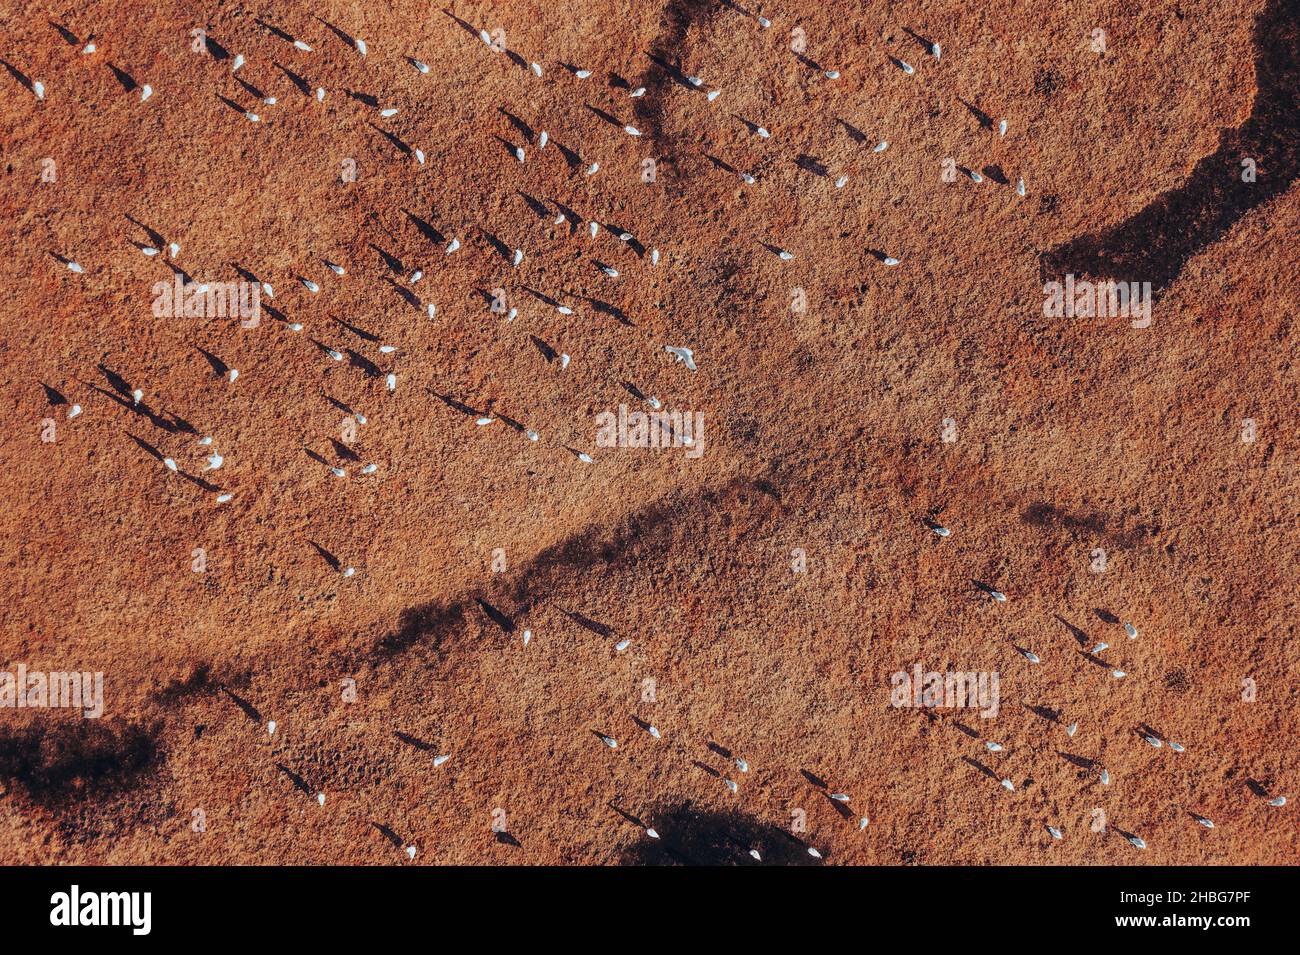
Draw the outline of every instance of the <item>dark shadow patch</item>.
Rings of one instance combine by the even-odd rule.
[[[1198,162],[1182,186],[1164,193],[1132,217],[1105,230],[1080,236],[1040,255],[1040,277],[1045,281],[1071,273],[1082,278],[1150,282],[1156,293],[1168,287],[1197,252],[1221,239],[1244,214],[1285,191],[1300,174],[1300,112],[1294,105],[1295,92],[1300,86],[1300,5],[1296,0],[1273,0],[1255,21],[1254,34],[1257,90],[1251,114],[1240,127],[1222,132],[1218,150]],[[1243,183],[1241,160],[1251,157],[1257,165],[1257,181]]]
[[[779,827],[741,812],[714,812],[698,809],[687,801],[670,808],[646,813],[645,817],[661,836],[657,841],[642,834],[641,839],[625,848],[616,861],[623,865],[675,865],[700,866],[779,865],[792,866],[817,865],[819,861],[808,854],[808,845]],[[761,861],[750,856],[751,849],[759,853]]]
[[[36,804],[48,807],[131,788],[159,759],[160,748],[156,740],[157,731],[117,719],[111,720],[80,720],[52,725],[36,724],[19,729],[9,728],[0,729],[0,778],[10,785],[18,785]]]

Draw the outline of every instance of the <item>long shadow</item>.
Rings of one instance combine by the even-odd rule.
[[[1300,1],[1272,0],[1255,21],[1254,33],[1257,92],[1250,115],[1241,126],[1221,133],[1218,150],[1200,160],[1184,184],[1161,195],[1132,217],[1103,231],[1085,234],[1040,255],[1040,276],[1044,281],[1071,273],[1092,278],[1151,282],[1156,293],[1168,288],[1194,254],[1220,239],[1244,214],[1285,191],[1300,174],[1300,112],[1295,105],[1296,90],[1300,88]],[[1258,169],[1256,182],[1242,182],[1242,159],[1253,158]]]

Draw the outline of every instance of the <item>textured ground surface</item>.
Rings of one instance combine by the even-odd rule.
[[[296,3],[8,3],[0,14],[0,127],[3,149],[0,365],[0,669],[104,671],[105,716],[0,709],[0,862],[408,863],[517,863],[716,862],[789,861],[837,864],[1298,862],[1297,367],[1296,4],[1273,0],[865,5],[859,11],[803,0],[763,6],[772,28],[722,2]],[[275,287],[260,322],[154,317],[152,285],[173,273],[137,246],[179,242],[175,265],[201,282],[239,281],[241,268]],[[1163,286],[1146,329],[1121,318],[1044,318],[1044,279],[1106,273]],[[596,415],[641,403],[626,386],[704,418],[703,454],[596,446]],[[1000,714],[892,708],[889,675],[914,666],[999,673]],[[212,435],[225,464],[205,474],[200,436]],[[488,307],[498,288],[519,314],[509,322]],[[674,361],[664,345],[693,348],[698,372]],[[985,175],[944,181],[944,160]],[[503,29],[506,55],[476,37]],[[1148,746],[1139,727],[1186,747]]]

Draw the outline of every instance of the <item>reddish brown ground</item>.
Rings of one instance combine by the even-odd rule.
[[[1123,221],[1185,181],[1256,104],[1256,0],[862,6],[782,0],[771,29],[719,3],[457,3],[455,14],[546,69],[540,81],[433,5],[320,3],[47,5],[13,0],[0,15],[0,58],[48,90],[42,103],[9,71],[0,72],[3,145],[0,498],[4,499],[0,669],[105,671],[105,717],[0,709],[0,860],[9,863],[405,863],[380,825],[427,863],[607,863],[671,858],[746,862],[752,844],[770,861],[809,858],[778,834],[804,809],[807,841],[833,863],[1296,863],[1297,831],[1296,297],[1300,191],[1285,188],[1192,254],[1142,330],[1121,319],[1044,319],[1040,254]],[[177,264],[202,281],[237,281],[234,262],[275,285],[274,308],[306,328],[153,317],[152,284],[172,274],[132,246],[149,238],[128,216],[182,245]],[[622,381],[705,418],[705,453],[595,448],[595,415],[632,400]],[[1001,673],[999,717],[891,708],[889,674],[914,665]],[[165,469],[132,436],[199,475],[200,446],[116,401],[101,365],[144,394],[150,409],[214,437],[230,502]],[[664,257],[657,268],[614,237],[541,221],[516,191],[629,231]],[[376,247],[427,275],[412,291],[440,307],[433,321],[402,300]],[[504,109],[602,169],[586,178],[553,146],[511,158],[524,139]],[[1028,187],[941,180],[944,158],[1025,178]],[[369,415],[352,448],[377,474],[338,457],[343,415],[327,396]],[[676,82],[647,55],[663,52],[722,92],[716,103]],[[397,371],[397,389],[317,350],[311,338]],[[248,61],[239,72],[189,47],[196,26]],[[438,394],[539,430],[534,444],[499,421],[482,429]],[[255,107],[236,77],[279,99],[253,125],[217,97]],[[830,82],[789,52],[795,25],[807,31],[807,56],[843,76]],[[478,294],[500,286],[521,313],[508,324]],[[465,243],[450,259],[405,213]],[[847,821],[801,770],[852,796]],[[329,90],[323,104],[300,92],[276,63]],[[527,255],[516,271],[489,245],[484,229]],[[981,127],[962,100],[1011,125],[1005,139]],[[156,91],[146,104],[114,78],[110,63]],[[241,371],[236,384],[216,378],[200,347]],[[1143,723],[1187,749],[1152,748],[1134,732]],[[63,40],[49,20],[99,43],[92,56]],[[545,361],[530,335],[573,357],[567,371]],[[368,42],[364,60],[312,14]],[[1123,681],[1079,652],[1099,640]],[[258,17],[312,44],[304,54],[254,21]],[[567,318],[521,290],[526,285],[575,307]],[[672,361],[664,344],[693,347],[698,373]],[[86,409],[71,422],[42,383]],[[943,43],[937,63],[903,28]],[[359,571],[343,580],[312,542]],[[610,804],[660,830],[657,846]],[[513,619],[512,634],[489,619],[479,598]],[[582,294],[616,305],[629,324],[594,309]],[[378,130],[428,154],[421,167]],[[389,120],[347,90],[402,110]],[[954,532],[940,541],[922,523],[930,514]],[[279,765],[328,796],[322,808]],[[1088,49],[1093,29],[1108,31],[1104,57]],[[497,808],[516,844],[492,838]],[[736,115],[771,129],[768,141],[751,136]],[[1015,782],[1008,793],[964,756]],[[1006,747],[992,755],[957,722]],[[629,138],[588,105],[644,132]],[[708,744],[749,760],[743,775]],[[709,156],[759,178],[748,187]],[[308,450],[350,471],[339,481]],[[612,75],[649,91],[633,101]],[[735,796],[704,766],[740,782]],[[1009,594],[997,605],[972,580]],[[1111,614],[1141,629],[1129,641]],[[796,252],[783,263],[761,241]]]

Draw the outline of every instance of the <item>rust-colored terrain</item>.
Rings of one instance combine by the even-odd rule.
[[[865,864],[1270,864],[1299,862],[1297,567],[1298,10],[1296,0],[860,4],[576,0],[572,3],[43,3],[9,0],[0,14],[2,213],[0,670],[103,672],[103,716],[58,709],[0,708],[0,861],[11,863],[756,863]],[[892,706],[891,675],[918,666],[998,675],[999,713]],[[1152,282],[1151,319],[1044,316],[1044,284],[1065,277]],[[269,284],[258,318],[157,316],[155,282]],[[605,447],[599,416],[652,408],[702,419],[692,448]],[[694,372],[665,346],[691,349]]]

